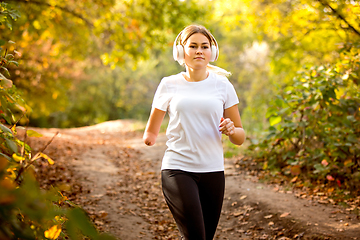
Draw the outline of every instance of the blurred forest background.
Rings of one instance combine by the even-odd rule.
[[[85,215],[77,208],[60,211],[53,202],[60,205],[68,201],[65,197],[56,193],[45,196],[31,177],[33,163],[40,159],[46,159],[51,165],[55,162],[41,151],[35,154],[26,142],[26,137],[42,136],[32,130],[26,130],[25,141],[17,138],[17,125],[47,128],[71,128],[95,124],[110,120],[129,119],[146,120],[149,114],[154,93],[162,77],[184,71],[172,58],[172,45],[177,34],[187,25],[193,23],[204,25],[214,34],[220,46],[220,56],[216,65],[232,72],[230,79],[236,89],[240,101],[239,108],[247,135],[246,151],[240,154],[235,147],[233,155],[238,158],[237,166],[256,168],[259,179],[276,179],[309,193],[323,192],[337,201],[345,200],[352,206],[351,211],[360,211],[360,4],[358,0],[97,0],[9,0],[0,2],[0,183],[0,219],[6,223],[0,230],[0,236],[17,237],[25,240],[25,234],[55,239],[61,233],[60,225],[66,220],[57,216],[68,216],[67,232],[76,240],[76,228],[81,228],[95,239],[100,239],[98,233],[92,228]],[[37,204],[40,197],[45,204]]]
[[[239,107],[244,125],[251,142],[250,149],[262,163],[264,170],[272,169],[297,176],[304,171],[314,173],[314,179],[321,177],[340,186],[345,179],[353,179],[355,185],[347,186],[354,189],[360,182],[360,155],[359,151],[360,121],[359,113],[360,107],[359,85],[360,79],[360,6],[358,0],[230,0],[149,0],[12,0],[1,2],[0,17],[0,35],[1,55],[5,57],[10,51],[16,64],[1,65],[3,71],[2,79],[10,78],[14,84],[10,91],[16,91],[24,100],[21,109],[27,109],[26,114],[30,120],[20,119],[19,124],[41,127],[53,127],[66,128],[90,125],[110,120],[130,118],[144,121],[148,117],[154,92],[162,77],[184,70],[172,58],[172,45],[177,34],[188,24],[195,23],[203,25],[212,31],[220,46],[220,57],[215,64],[233,73],[229,79],[235,85],[240,101]],[[14,111],[15,115],[22,115],[24,111]],[[9,116],[4,109],[2,116]],[[9,60],[3,57],[3,63]],[[3,107],[7,104],[2,100]]]
[[[20,67],[9,67],[11,78],[27,104],[31,125],[41,127],[75,127],[94,124],[109,120],[128,118],[144,120],[148,117],[153,95],[161,78],[170,74],[175,74],[183,69],[172,59],[171,51],[174,38],[183,27],[191,23],[202,24],[211,30],[218,40],[220,47],[220,58],[216,64],[232,72],[230,80],[235,86],[241,102],[239,106],[246,129],[251,134],[268,126],[266,112],[270,103],[282,88],[292,84],[292,80],[299,70],[307,67],[339,63],[346,57],[346,53],[358,47],[360,37],[359,16],[360,10],[358,1],[343,0],[337,1],[313,0],[277,1],[256,0],[170,1],[150,1],[84,0],[80,1],[66,0],[14,0],[6,2],[20,13],[21,17],[12,22],[12,30],[1,25],[2,51],[15,49],[19,53],[16,57]],[[10,40],[15,43],[4,43]]]

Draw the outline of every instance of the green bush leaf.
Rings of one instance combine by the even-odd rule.
[[[6,143],[10,150],[14,153],[18,153],[18,148],[15,142],[9,139],[5,139]]]
[[[8,63],[10,64],[11,63],[17,66],[19,66],[18,62],[16,61],[9,61]]]
[[[7,127],[0,123],[0,129],[4,132],[12,134],[12,131],[8,128]]]
[[[269,119],[270,126],[273,126],[281,122],[282,118],[281,116],[271,116]]]
[[[33,130],[27,130],[26,133],[29,137],[42,137],[43,135]]]
[[[277,113],[277,109],[273,107],[270,107],[267,109],[266,116],[264,117],[268,118],[272,116],[272,115],[276,115]]]
[[[78,228],[84,235],[92,238],[93,239],[97,237],[98,235],[98,233],[94,226],[93,226],[89,220],[89,219],[82,209],[78,208],[77,208],[70,210],[70,212],[68,214],[69,220],[69,224],[75,226],[75,228]]]

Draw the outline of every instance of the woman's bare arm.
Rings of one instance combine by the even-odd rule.
[[[144,142],[146,145],[151,146],[155,144],[160,128],[166,112],[155,108],[153,108],[150,115],[146,128],[144,132],[143,138]]]
[[[220,131],[224,134],[228,136],[229,136],[230,141],[234,144],[239,145],[243,144],[245,140],[245,132],[242,126],[242,124],[239,111],[237,105],[235,105],[231,107],[224,110],[224,118],[225,118],[220,124]]]

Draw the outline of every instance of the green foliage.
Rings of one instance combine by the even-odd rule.
[[[69,103],[68,107],[61,111],[55,111],[49,116],[44,116],[36,118],[36,124],[41,124],[46,127],[72,127],[96,124],[109,120],[122,119],[130,118],[140,120],[146,120],[150,112],[153,96],[160,81],[163,77],[181,70],[181,68],[172,58],[171,51],[166,51],[161,60],[153,59],[149,59],[137,62],[137,68],[133,68],[133,62],[127,62],[124,68],[116,67],[112,69],[108,67],[104,67],[101,69],[87,69],[84,73],[90,77],[85,80],[81,80],[75,83],[67,93],[69,99]]]
[[[339,46],[345,42],[357,42],[360,36],[360,31],[358,23],[360,20],[359,3],[356,1],[338,0],[340,1],[316,0],[301,0],[288,1],[284,0],[266,1],[258,0],[260,1],[249,1],[249,6],[251,13],[253,22],[256,27],[256,31],[258,38],[271,44],[272,52],[272,67],[274,72],[285,77],[290,81],[300,66],[307,64],[322,64],[334,62],[338,57],[337,51]]]
[[[78,207],[70,208],[60,207],[60,205],[73,205],[66,197],[62,196],[59,190],[53,189],[47,192],[41,190],[38,185],[33,173],[33,163],[41,159],[45,159],[51,164],[55,163],[48,156],[41,152],[32,155],[31,149],[27,144],[16,137],[15,121],[15,117],[11,110],[11,106],[19,106],[14,97],[15,96],[20,99],[15,91],[6,90],[2,84],[0,89],[2,94],[0,110],[2,115],[1,122],[6,121],[6,123],[12,125],[11,129],[2,123],[0,123],[0,220],[0,239],[57,239],[59,235],[66,236],[66,231],[70,235],[72,239],[80,239],[76,236],[87,236],[92,239],[115,239],[105,235],[100,235],[89,221],[86,215]],[[41,135],[31,130],[25,131],[29,137],[37,137]],[[67,227],[65,232],[62,231],[64,223]],[[1,79],[2,83],[5,80],[11,82],[11,80],[5,79]]]
[[[0,25],[4,25],[11,30],[12,30],[12,20],[16,21],[20,16],[20,13],[15,9],[10,8],[7,3],[1,2],[0,3]],[[4,40],[0,40],[0,45],[1,46],[3,42],[2,41]]]
[[[223,138],[222,141],[222,143],[224,151],[224,157],[226,158],[230,158],[239,156],[242,152],[242,148],[241,147],[230,142],[231,141],[227,138]]]
[[[187,24],[202,16],[207,9],[193,1],[164,0],[148,1],[92,0],[76,1],[58,0],[60,1],[44,0],[35,1],[29,0],[9,0],[8,6],[15,6],[23,16],[12,23],[14,31],[7,29],[5,25],[0,25],[1,38],[10,38],[17,43],[17,51],[21,53],[21,58],[17,57],[20,66],[9,68],[12,79],[31,109],[30,119],[31,124],[44,127],[53,126],[73,126],[108,120],[107,114],[100,113],[95,116],[88,114],[84,118],[82,113],[88,109],[94,113],[102,106],[93,107],[90,101],[86,102],[88,106],[78,106],[85,103],[83,93],[89,79],[93,82],[100,83],[102,75],[98,78],[93,73],[107,74],[124,82],[121,75],[117,76],[113,73],[109,73],[110,69],[121,68],[117,73],[125,72],[134,69],[138,63],[150,57],[154,59],[154,54],[169,48],[177,32]],[[133,106],[136,111],[137,102],[133,100],[132,105],[127,104],[126,111]],[[100,92],[95,94],[94,99],[100,96],[108,96]],[[101,99],[102,104],[109,100]],[[8,50],[15,50],[12,45]],[[106,106],[104,111],[109,112]],[[111,106],[111,112],[115,108]],[[75,106],[74,102],[80,103]],[[80,108],[80,112],[75,111]]]
[[[86,215],[83,211],[70,202],[62,195],[60,191],[54,188],[49,191],[45,191],[41,190],[34,176],[33,162],[43,159],[47,160],[50,164],[54,164],[53,160],[40,151],[39,153],[33,154],[28,144],[17,137],[16,123],[25,115],[26,111],[25,105],[11,80],[7,78],[10,74],[8,68],[10,64],[19,65],[15,60],[15,53],[8,53],[7,49],[3,49],[4,55],[1,56],[0,69],[0,151],[0,239],[56,239],[69,236],[73,239],[80,239],[85,236],[91,239],[116,239],[112,237],[104,234],[99,234]],[[12,10],[6,8],[7,4],[1,3],[0,8],[1,14],[9,14],[14,19],[19,16]],[[25,137],[39,137],[41,135],[34,131],[27,130]],[[12,28],[9,24],[9,19],[5,17],[0,17],[0,23]],[[2,47],[4,42],[0,42]]]
[[[269,99],[275,98],[277,93],[276,85],[291,84],[296,73],[304,66],[309,67],[336,63],[340,58],[339,49],[350,43],[358,43],[360,39],[359,29],[360,14],[359,2],[343,0],[338,1],[318,0],[276,0],[272,1],[258,0],[226,1],[215,1],[214,11],[220,20],[215,24],[220,25],[221,33],[228,41],[225,45],[220,39],[221,52],[220,57],[226,55],[231,57],[222,65],[233,72],[231,79],[235,84],[239,95],[243,122],[248,134],[257,135],[264,129],[266,129],[268,124],[265,120],[265,113],[269,105]],[[267,46],[267,48],[254,48],[258,46]],[[224,61],[220,59],[219,63]]]
[[[264,169],[276,170],[286,174],[299,175],[304,178],[320,181],[326,181],[332,183],[337,182],[338,186],[343,186],[353,191],[358,191],[360,184],[360,98],[359,80],[360,76],[360,55],[357,47],[349,52],[344,52],[343,60],[334,65],[329,66],[311,67],[299,73],[294,79],[292,85],[287,85],[273,102],[267,113],[270,125],[267,137],[259,142],[253,140],[253,144],[248,148],[255,158],[263,161]]]

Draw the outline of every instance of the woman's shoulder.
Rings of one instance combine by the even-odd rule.
[[[180,81],[182,81],[182,77],[181,73],[178,73],[178,74],[167,76],[162,78],[161,83],[160,81],[159,87],[164,88],[169,92],[175,92]]]

